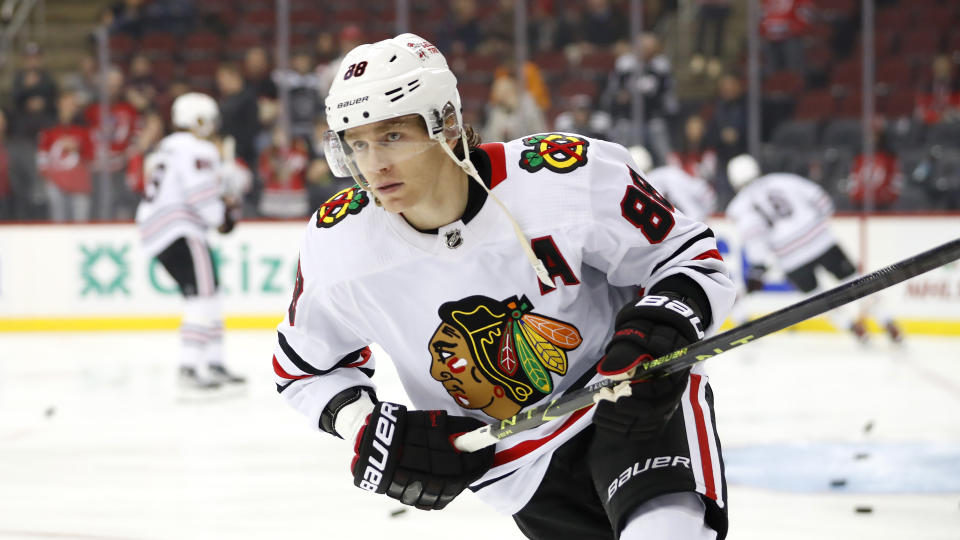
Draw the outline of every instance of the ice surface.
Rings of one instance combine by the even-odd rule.
[[[316,432],[276,395],[271,360],[275,331],[227,331],[228,361],[252,380],[246,393],[213,400],[184,402],[174,386],[178,341],[176,333],[0,334],[0,538],[146,539],[442,539],[521,539],[510,518],[497,515],[468,492],[442,512],[407,511],[391,517],[402,506],[385,497],[371,495],[352,486],[348,470],[351,445]],[[728,463],[731,539],[960,539],[960,414],[959,339],[909,337],[906,346],[896,348],[878,337],[870,347],[861,347],[847,336],[781,333],[709,361],[720,431]],[[381,361],[376,378],[382,399],[405,400],[393,372]],[[871,514],[855,514],[856,506],[873,506]],[[846,479],[844,486],[830,487],[831,480]]]

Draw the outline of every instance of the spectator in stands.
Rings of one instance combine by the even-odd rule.
[[[27,99],[42,99],[42,111],[55,117],[58,90],[56,83],[50,71],[46,68],[42,52],[38,44],[34,42],[29,42],[24,47],[21,57],[22,67],[14,75],[12,94],[16,108],[22,108]]]
[[[58,100],[58,110],[59,124],[39,132],[37,158],[39,171],[44,180],[49,208],[49,218],[57,223],[85,221],[90,219],[91,196],[92,187],[90,175],[91,166],[94,155],[89,129],[79,124],[79,102],[73,93],[63,93]]]
[[[122,0],[113,4],[110,9],[112,17],[108,17],[110,31],[128,34],[136,38],[153,31],[159,31],[179,33],[186,31],[194,19],[194,0],[165,0],[161,1],[139,0]]]
[[[143,163],[145,155],[150,152],[163,137],[165,133],[165,120],[159,108],[158,91],[154,85],[150,70],[150,60],[138,54],[131,62],[130,78],[125,91],[126,100],[137,110],[138,118],[137,129],[126,153],[127,161],[125,180],[127,188],[138,197],[144,194],[143,177]]]
[[[263,182],[263,189],[259,202],[258,210],[262,216],[276,218],[290,218],[306,216],[309,210],[305,179],[306,168],[308,163],[308,147],[302,138],[296,138],[291,141],[280,127],[273,129],[271,143],[261,153],[258,160],[258,173]]]
[[[706,145],[716,151],[716,174],[714,178],[719,204],[721,208],[732,197],[734,193],[726,178],[727,164],[731,158],[747,152],[747,105],[740,78],[733,74],[728,73],[720,77],[718,84],[718,95],[714,108],[714,112],[707,129]]]
[[[627,35],[626,14],[616,11],[609,0],[587,0],[582,22],[584,40],[590,45],[603,48],[609,47],[620,40],[626,39]]]
[[[481,16],[480,35],[483,41],[479,46],[479,52],[486,54],[497,54],[487,49],[487,45],[503,42],[507,43],[512,42],[514,35],[513,30],[515,9],[513,0],[498,0],[494,2],[487,2]]]
[[[890,209],[898,200],[903,186],[903,177],[897,157],[889,147],[885,123],[879,119],[873,129],[874,155],[868,160],[866,155],[860,154],[855,159],[848,179],[849,183],[849,199],[854,208],[858,209],[867,208],[878,210]]]
[[[261,128],[258,110],[258,104],[254,89],[246,85],[239,67],[235,64],[227,62],[219,65],[216,74],[216,83],[219,95],[219,103],[221,122],[220,134],[233,136],[235,140],[236,155],[255,170],[257,157],[256,138]]]
[[[291,57],[290,69],[282,71],[278,70],[274,75],[275,80],[281,88],[285,86],[288,92],[290,132],[293,137],[302,138],[312,138],[315,118],[324,114],[323,99],[320,93],[320,77],[315,73],[313,60],[309,53],[300,50]]]
[[[122,70],[115,66],[110,68],[107,78],[108,108],[104,114],[98,101],[91,103],[84,112],[85,121],[90,128],[95,150],[95,171],[93,177],[93,218],[103,220],[132,219],[139,198],[127,187],[126,176],[128,152],[141,126],[141,118],[138,110],[124,98],[124,76]],[[101,147],[106,151],[100,154]],[[107,121],[101,123],[105,116]]]
[[[679,147],[668,155],[666,164],[682,168],[688,175],[714,182],[716,174],[717,159],[715,151],[706,145],[706,124],[700,114],[695,113],[688,116],[684,125],[684,130]]]
[[[960,210],[960,152],[955,148],[945,148],[940,145],[934,145],[928,149],[927,154],[911,173],[911,181],[918,183],[925,193],[927,201],[926,209]]]
[[[671,125],[679,108],[670,59],[663,52],[659,39],[653,33],[644,33],[639,38],[639,46],[642,57],[642,70],[634,88],[630,87],[635,73],[639,68],[635,52],[625,44],[619,47],[614,71],[610,75],[600,99],[601,108],[614,119],[613,139],[621,142],[633,140],[633,125],[632,96],[635,89],[643,98],[644,132],[643,137],[656,165],[662,164],[671,150]]]
[[[582,7],[580,2],[562,2],[554,8],[559,11],[554,13],[557,23],[555,48],[563,50],[568,56],[577,58],[582,55],[581,44],[585,39],[585,30],[582,15]]]
[[[324,67],[318,69],[318,75],[320,78],[320,88],[321,95],[325,98],[342,59],[345,54],[363,42],[363,34],[359,27],[355,25],[347,25],[341,31],[338,36],[338,44],[339,54]]]
[[[126,94],[128,101],[145,101],[152,104],[156,99],[159,93],[158,88],[158,83],[164,84],[169,81],[163,81],[155,80],[153,73],[151,60],[145,55],[141,54],[137,54],[132,57],[129,64],[126,88]]]
[[[315,122],[313,139],[309,155],[310,159],[306,174],[308,199],[309,203],[308,207],[310,210],[318,208],[335,194],[354,185],[356,181],[352,178],[339,178],[333,175],[323,153],[321,141],[324,133],[330,129],[325,120],[321,117]]]
[[[515,77],[505,74],[493,80],[490,97],[487,109],[487,120],[482,136],[484,140],[508,141],[532,133],[546,131],[547,127],[543,110],[538,104],[530,92],[520,92]]]
[[[123,0],[113,4],[110,9],[112,15],[110,29],[110,33],[124,33],[130,35],[135,38],[140,38],[148,28],[146,2],[145,0]]]
[[[524,78],[526,82],[526,91],[533,99],[542,112],[551,108],[551,99],[549,90],[539,66],[529,59],[523,65]],[[516,65],[512,50],[509,43],[505,41],[493,41],[488,44],[490,52],[503,60],[494,71],[494,80],[507,77],[516,78]]]
[[[69,73],[64,77],[63,82],[64,91],[73,93],[80,107],[84,107],[96,100],[99,92],[98,80],[99,76],[99,68],[96,57],[92,54],[88,53],[83,55],[79,61],[79,67],[78,71]]]
[[[160,30],[172,32],[176,34],[182,34],[189,30],[195,20],[195,13],[194,4],[199,3],[194,0],[164,0],[162,1],[148,1],[147,10],[147,19],[151,30]]]
[[[6,113],[0,108],[0,222],[13,220],[15,217],[13,210],[13,201],[11,187],[9,165],[9,154],[7,148],[7,128]]]
[[[453,0],[450,4],[450,22],[441,27],[436,44],[442,50],[446,51],[449,56],[461,56],[475,51],[480,43],[482,36],[477,14],[476,0]]]
[[[580,134],[591,137],[609,140],[612,121],[609,115],[603,111],[594,110],[592,97],[583,93],[568,97],[566,110],[557,115],[554,121],[554,130]]]
[[[278,93],[276,84],[272,77],[270,60],[267,51],[262,47],[253,47],[246,52],[244,58],[244,76],[246,80],[246,84],[253,90],[254,94],[258,100],[265,99],[277,99]]]
[[[11,198],[14,219],[41,219],[46,217],[44,186],[37,173],[36,160],[36,143],[39,132],[56,123],[56,105],[57,89],[52,77],[43,65],[43,61],[39,47],[34,43],[28,43],[21,59],[23,67],[14,74],[13,95],[14,106],[11,122],[10,138],[8,142]]]
[[[313,55],[317,63],[316,70],[318,76],[323,68],[330,62],[339,56],[339,51],[334,33],[327,31],[319,31],[316,36],[313,47]]]
[[[531,56],[539,52],[556,50],[556,44],[558,27],[557,20],[553,13],[555,8],[553,0],[536,0],[530,3],[527,28],[528,38],[528,51]]]
[[[954,121],[960,119],[960,79],[957,75],[954,63],[949,55],[941,54],[934,58],[931,65],[931,79],[926,91],[917,95],[917,112],[922,121],[927,124],[932,124],[944,121]]]
[[[679,10],[679,0],[656,0],[643,2],[644,14],[644,26],[648,28],[658,28],[668,16],[672,16],[677,17]]]
[[[815,10],[812,0],[763,0],[761,6],[760,34],[763,46],[765,74],[769,75],[781,70],[799,71],[804,67],[803,52],[803,40],[810,32]]]
[[[697,24],[694,52],[691,58],[690,69],[695,74],[700,74],[705,70],[712,77],[718,77],[722,70],[722,61],[724,54],[724,42],[726,38],[725,26],[732,10],[732,0],[696,0],[697,10],[696,16]],[[707,47],[709,35],[709,48]]]

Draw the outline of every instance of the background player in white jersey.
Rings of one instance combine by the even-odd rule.
[[[218,148],[209,140],[215,135],[219,114],[217,104],[209,95],[189,92],[178,97],[172,105],[172,123],[179,130],[164,138],[145,160],[145,192],[136,214],[145,253],[156,258],[176,281],[185,300],[184,314],[180,330],[181,339],[180,382],[190,388],[213,389],[221,385],[243,383],[245,379],[227,370],[223,358],[223,326],[216,265],[206,239],[207,229],[214,227],[221,233],[228,233],[234,228],[240,200],[227,191],[238,182],[225,176],[238,174],[235,169],[223,164]]]
[[[749,267],[746,278],[747,293],[763,289],[763,278],[769,264],[778,264],[786,274],[787,279],[799,290],[808,294],[819,291],[816,268],[823,268],[839,280],[848,280],[857,276],[854,265],[838,244],[829,223],[834,211],[833,203],[829,195],[814,182],[795,174],[785,173],[772,173],[761,176],[759,164],[752,156],[744,154],[731,159],[728,165],[728,178],[737,193],[727,207],[726,215],[735,223]],[[868,338],[863,321],[853,318],[840,308],[827,313],[833,324],[840,329],[850,329],[862,342]],[[890,337],[897,343],[902,339],[901,331],[892,318],[875,308],[874,314]]]
[[[407,34],[355,48],[344,57],[326,101],[330,131],[324,137],[325,153],[335,173],[354,176],[359,185],[339,193],[321,207],[306,227],[292,302],[278,332],[273,362],[278,392],[316,428],[352,442],[356,455],[351,466],[355,485],[423,509],[442,509],[467,487],[500,512],[511,516],[529,538],[723,538],[727,529],[726,490],[709,386],[701,367],[633,385],[633,395],[573,413],[475,452],[459,452],[450,442],[460,434],[606,377],[629,378],[639,361],[666,354],[713,331],[721,323],[735,296],[709,228],[682,215],[643,178],[623,146],[568,133],[537,134],[510,142],[481,144],[472,129],[462,123],[456,80],[439,50],[419,36]],[[389,353],[413,406],[378,401],[372,376],[376,365],[368,346],[376,341]]]
[[[716,192],[707,180],[692,176],[680,167],[669,164],[654,168],[652,157],[648,150],[642,146],[632,146],[628,150],[639,168],[650,183],[682,212],[692,219],[698,221],[705,221],[716,208]]]

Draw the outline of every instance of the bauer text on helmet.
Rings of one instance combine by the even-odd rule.
[[[171,108],[172,124],[177,128],[190,130],[200,137],[208,137],[216,131],[219,119],[219,111],[216,101],[208,95],[196,92],[190,92],[178,96],[174,101]]]
[[[741,154],[731,159],[727,166],[728,181],[735,190],[740,190],[760,175],[760,169],[756,159],[747,154]]]

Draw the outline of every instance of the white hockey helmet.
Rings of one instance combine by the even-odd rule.
[[[740,154],[729,161],[727,167],[727,174],[729,183],[734,190],[738,191],[755,179],[760,176],[760,168],[757,160],[748,154]]]
[[[174,100],[171,110],[172,123],[174,127],[189,130],[201,137],[208,137],[214,133],[217,128],[219,120],[219,109],[217,103],[211,96],[197,92],[189,92],[179,96]]]
[[[648,171],[652,169],[653,163],[652,157],[649,151],[644,146],[636,145],[628,148],[629,151],[632,157],[642,172]]]
[[[347,154],[351,151],[344,146],[340,137],[347,129],[416,113],[424,119],[429,137],[440,144],[462,136],[461,104],[456,78],[450,70],[442,53],[430,42],[412,33],[405,33],[390,39],[356,47],[344,57],[338,69],[326,100],[326,117],[330,130],[323,138],[325,154],[333,172],[339,176],[348,176],[352,173]],[[357,178],[363,187],[363,178]]]

